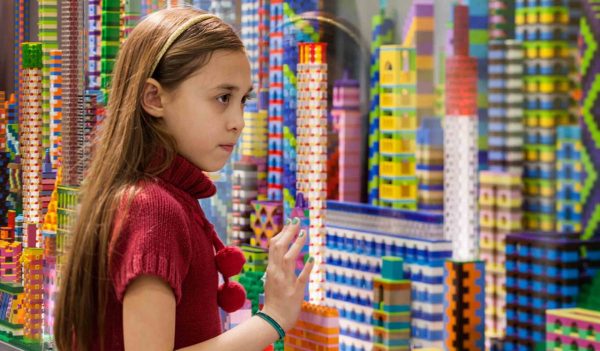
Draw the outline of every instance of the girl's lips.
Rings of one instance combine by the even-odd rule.
[[[233,144],[223,144],[219,145],[219,147],[228,152],[232,152],[234,148],[235,145]]]

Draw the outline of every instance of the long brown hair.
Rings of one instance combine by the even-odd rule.
[[[145,113],[141,105],[141,99],[145,81],[152,76],[167,90],[173,90],[188,77],[207,63],[215,50],[243,50],[243,44],[233,29],[217,17],[210,17],[190,27],[172,44],[158,64],[155,72],[150,72],[151,66],[168,39],[184,22],[205,12],[191,8],[177,8],[159,11],[142,20],[130,34],[120,50],[114,69],[106,118],[101,127],[87,175],[81,185],[79,213],[71,232],[71,248],[63,271],[55,313],[54,332],[56,346],[62,351],[71,351],[74,346],[79,350],[88,350],[97,338],[103,348],[105,313],[110,286],[109,267],[109,244],[113,230],[115,212],[125,195],[142,179],[156,175],[168,167],[177,151],[174,139],[166,132],[160,120]],[[149,166],[158,151],[165,155],[161,164]]]

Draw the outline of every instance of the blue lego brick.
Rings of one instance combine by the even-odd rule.
[[[327,208],[331,210],[343,211],[357,214],[376,215],[424,223],[443,224],[443,215],[437,214],[415,212],[414,211],[390,209],[382,208],[365,204],[353,203],[347,203],[335,201],[327,201]]]

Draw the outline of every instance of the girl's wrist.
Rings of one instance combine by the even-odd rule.
[[[262,312],[270,317],[286,332],[294,326],[289,326],[289,324],[285,318],[284,318],[278,313],[272,309],[265,305],[261,310]]]

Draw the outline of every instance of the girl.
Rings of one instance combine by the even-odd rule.
[[[279,338],[295,324],[312,264],[311,259],[298,277],[294,274],[295,260],[305,241],[296,219],[271,241],[265,291],[266,299],[263,312],[229,331],[221,334],[218,305],[229,311],[240,306],[239,292],[231,285],[218,287],[218,269],[227,278],[237,270],[235,252],[228,257],[215,257],[215,250],[227,254],[196,200],[213,195],[216,188],[202,171],[215,171],[223,167],[230,155],[244,127],[243,108],[251,89],[250,68],[242,43],[231,27],[215,16],[191,8],[164,10],[150,15],[133,30],[121,49],[115,66],[106,119],[103,124],[87,176],[82,185],[80,210],[73,228],[69,257],[63,273],[55,320],[55,341],[59,350],[207,350],[261,350]]]

